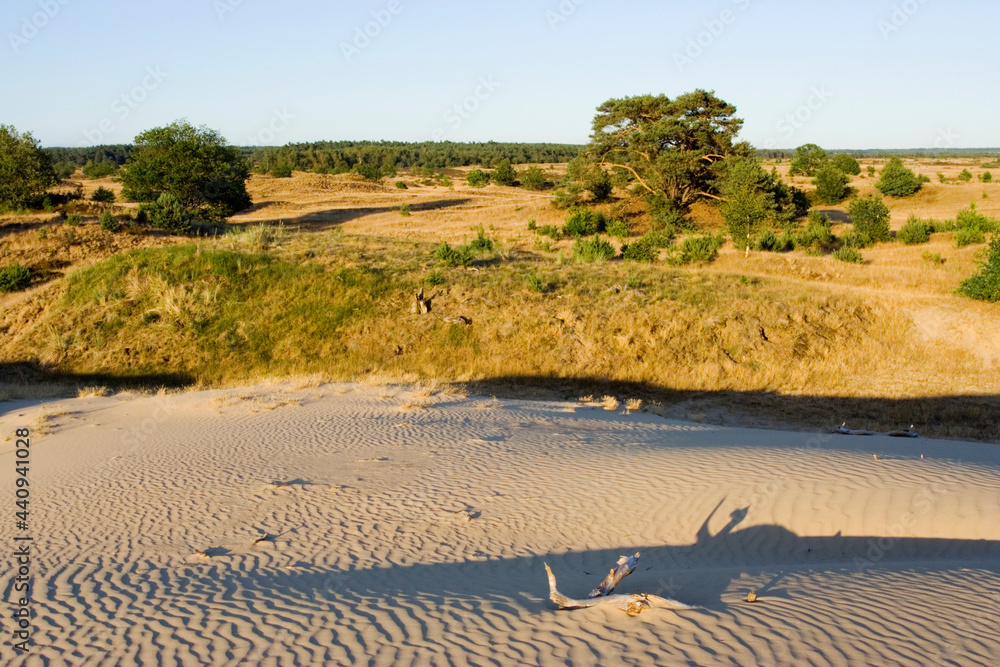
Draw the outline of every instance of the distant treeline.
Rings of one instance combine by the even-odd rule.
[[[1000,158],[1000,148],[950,148],[946,149],[928,148],[911,149],[828,149],[826,153],[833,154],[845,153],[857,159],[887,159],[895,157],[906,158]],[[795,148],[786,149],[756,149],[757,158],[766,159],[789,159],[795,155]]]
[[[278,165],[288,165],[297,170],[336,173],[352,171],[357,165],[370,165],[388,173],[397,168],[439,168],[473,165],[481,165],[490,169],[506,158],[513,164],[566,162],[577,156],[582,146],[573,144],[488,142],[484,143],[359,141],[326,141],[322,142],[291,144],[279,147],[245,147],[241,149],[253,166],[261,171],[268,171]],[[130,145],[109,145],[83,148],[46,148],[54,163],[64,163],[75,166],[82,166],[90,162],[110,161],[121,165],[127,161],[131,149]]]

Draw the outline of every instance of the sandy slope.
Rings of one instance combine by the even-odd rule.
[[[620,415],[580,404],[503,401],[358,385],[279,386],[167,396],[91,398],[13,409],[2,417],[4,434],[25,425],[34,427],[31,522],[36,540],[34,660],[15,656],[3,645],[0,661],[8,664],[180,664],[576,664],[723,665],[1000,664],[1000,447],[968,443],[740,430],[663,420],[647,414]],[[543,560],[551,565],[564,593],[582,598],[621,554],[642,551],[639,569],[617,591],[658,593],[699,607],[685,612],[654,610],[633,619],[616,610],[557,611],[548,600]],[[13,440],[0,444],[0,484],[12,504]],[[0,522],[0,541],[11,545],[13,520]],[[0,629],[8,640],[11,615],[4,613]],[[752,588],[761,598],[755,605],[741,601]]]

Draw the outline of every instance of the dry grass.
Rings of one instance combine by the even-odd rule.
[[[804,254],[740,253],[727,246],[713,264],[684,268],[616,262],[584,266],[565,260],[571,240],[552,243],[552,251],[538,251],[526,221],[560,225],[566,214],[549,206],[550,194],[501,187],[469,188],[456,176],[453,190],[400,176],[412,186],[405,191],[348,177],[297,174],[293,179],[252,178],[255,209],[236,220],[248,226],[242,233],[203,243],[200,252],[226,250],[249,254],[265,252],[284,262],[280,288],[265,299],[235,292],[208,272],[200,279],[180,282],[136,262],[121,271],[121,296],[101,296],[67,305],[67,285],[60,275],[26,293],[3,296],[1,361],[38,360],[78,374],[118,368],[188,372],[208,386],[230,385],[277,377],[296,377],[300,389],[335,380],[358,380],[377,386],[424,383],[405,407],[419,410],[454,383],[505,388],[587,381],[602,406],[617,411],[618,401],[601,383],[619,383],[629,411],[645,409],[688,419],[719,420],[718,401],[747,414],[771,411],[775,421],[795,421],[767,396],[861,399],[929,399],[942,396],[1000,395],[1000,345],[995,306],[969,302],[951,293],[975,269],[980,246],[955,250],[949,234],[938,234],[926,245],[883,244],[863,252],[868,262],[858,267]],[[929,184],[914,198],[891,201],[896,228],[913,212],[925,218],[950,219],[975,196],[981,212],[1000,214],[1000,184]],[[434,243],[472,238],[479,224],[506,245],[503,254],[469,269],[441,267],[430,258]],[[253,327],[296,306],[303,293],[322,288],[328,296],[297,325],[253,348],[280,355],[280,363],[238,350],[254,338]],[[67,253],[63,272],[115,255],[127,247],[172,244],[175,240],[112,236],[90,224],[75,229],[86,239],[81,258]],[[313,327],[311,318],[337,306],[342,293],[328,288],[335,276],[358,276],[376,271],[381,291],[350,305],[350,316],[327,329]],[[0,246],[7,255],[39,259],[52,249],[33,229],[11,229]],[[412,293],[433,270],[441,273],[430,316],[409,314]],[[228,348],[191,326],[191,322],[213,322],[225,308],[231,325]],[[664,392],[708,392],[720,399],[709,405],[690,398],[683,408],[662,407]],[[914,404],[884,405],[881,413],[865,415],[874,425],[900,418],[908,426]],[[922,164],[916,172],[958,174],[964,163],[953,161],[945,165]],[[528,289],[528,273],[542,273],[552,288],[542,294]],[[989,414],[965,405],[954,409],[972,424]],[[470,318],[471,327],[443,322],[448,315]],[[940,425],[940,432],[968,438],[958,426]],[[921,260],[924,251],[941,254],[943,265]],[[872,189],[873,179],[853,179],[861,192]],[[414,214],[404,219],[394,209],[409,202]],[[845,207],[820,207],[843,221]],[[842,409],[864,414],[860,403],[842,403]],[[260,224],[268,220],[285,220],[282,228]],[[800,402],[802,413],[819,409]]]

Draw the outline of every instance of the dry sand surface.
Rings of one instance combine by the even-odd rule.
[[[650,414],[576,403],[497,400],[399,386],[301,383],[158,396],[123,395],[5,406],[3,430],[31,427],[31,521],[35,643],[28,658],[0,648],[4,664],[423,665],[449,664],[844,665],[1000,665],[1000,447],[976,443],[744,430],[666,420]],[[544,561],[552,567],[563,593],[583,598],[622,554],[642,553],[638,569],[616,592],[658,594],[696,606],[691,611],[650,610],[634,618],[610,608],[560,612],[548,599]],[[3,495],[13,503],[13,438],[0,445]],[[0,522],[2,544],[13,545],[13,519]],[[0,625],[8,642],[12,619],[6,611]]]

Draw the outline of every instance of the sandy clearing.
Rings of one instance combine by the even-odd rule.
[[[672,421],[641,413],[625,415],[582,404],[487,399],[395,387],[341,384],[312,387],[277,385],[151,397],[124,395],[15,406],[0,419],[7,434],[24,425],[33,428],[31,480],[35,623],[33,658],[4,656],[8,664],[133,664],[750,664],[994,664],[1000,656],[1000,447],[974,443],[757,431]],[[583,597],[621,554],[642,551],[640,567],[617,591],[665,595],[699,607],[688,612],[652,611],[632,619],[615,610],[556,611],[548,600],[543,561],[550,563],[565,593]],[[13,439],[0,445],[3,489],[13,489]],[[0,538],[11,545],[15,527],[5,520]],[[742,601],[751,589],[761,597],[753,606]]]

